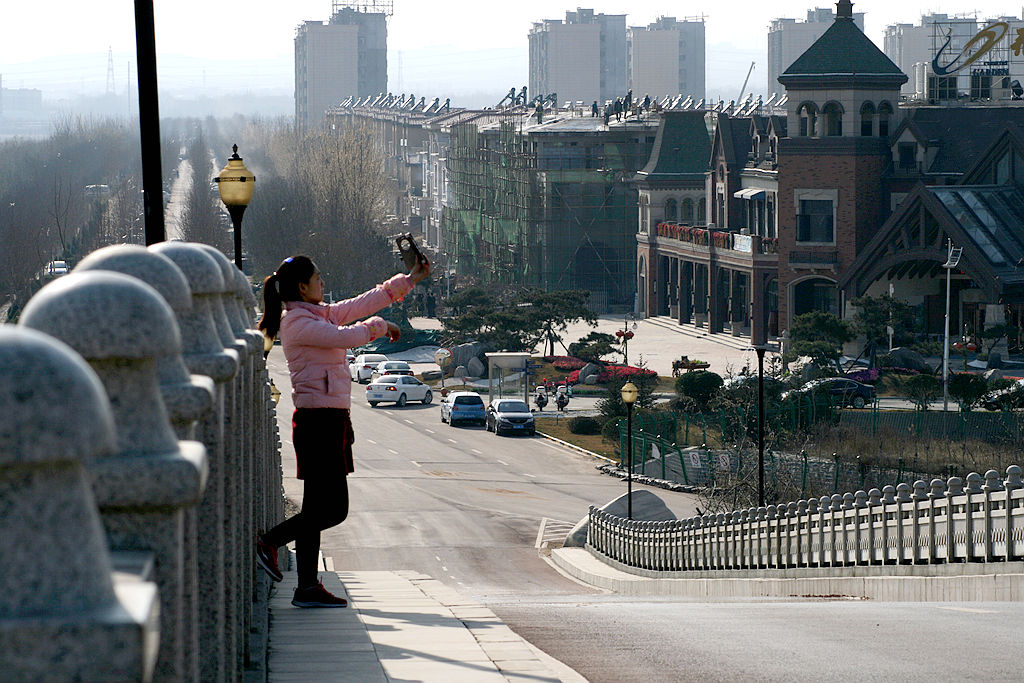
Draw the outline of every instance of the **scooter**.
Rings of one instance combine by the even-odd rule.
[[[569,398],[568,394],[564,391],[564,387],[560,387],[555,397],[557,409],[564,412],[569,402]]]
[[[534,402],[537,407],[537,411],[543,411],[548,402],[548,399],[545,393],[538,391],[534,397]]]

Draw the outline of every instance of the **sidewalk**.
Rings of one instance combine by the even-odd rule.
[[[322,572],[321,578],[327,590],[350,600],[348,609],[300,609],[289,604],[297,577],[293,569],[285,572],[284,581],[274,587],[269,606],[268,681],[275,683],[319,681],[374,683],[424,681],[482,683],[583,681],[578,675],[533,647],[502,623],[489,609],[466,600],[440,582],[415,571]]]

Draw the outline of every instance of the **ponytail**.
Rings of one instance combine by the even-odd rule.
[[[265,335],[268,339],[272,340],[276,337],[279,330],[283,303],[278,290],[278,277],[276,272],[265,278],[263,285],[263,314],[257,326]]]
[[[284,301],[302,301],[298,285],[302,283],[307,283],[316,271],[316,266],[308,256],[297,255],[284,260],[275,272],[265,279],[263,285],[263,314],[257,326],[271,340],[275,338],[279,331]]]

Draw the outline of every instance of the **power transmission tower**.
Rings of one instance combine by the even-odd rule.
[[[114,65],[112,51],[112,47],[108,47],[108,59],[106,85],[106,94],[111,95],[115,93],[114,76]]]

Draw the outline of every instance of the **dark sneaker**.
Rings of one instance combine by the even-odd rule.
[[[291,602],[294,606],[306,608],[343,608],[348,606],[347,600],[335,596],[329,592],[324,588],[322,582],[311,587],[305,588],[296,588]]]
[[[265,542],[261,537],[257,537],[256,544],[256,558],[259,565],[275,582],[279,582],[283,580],[283,575],[278,565],[278,553],[277,548],[271,546]]]

